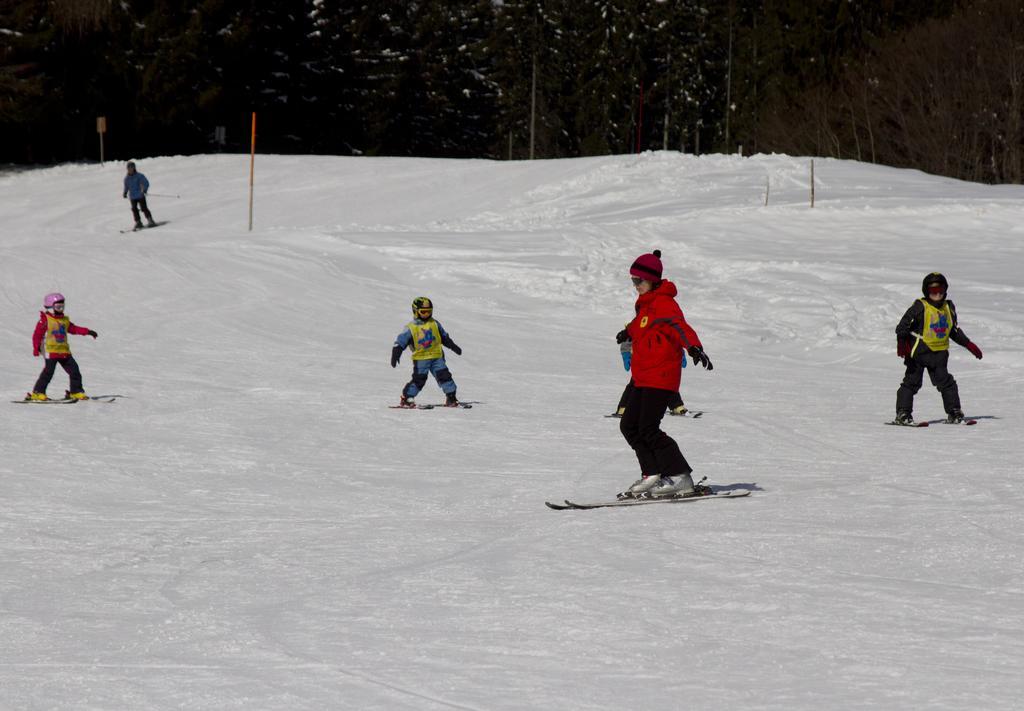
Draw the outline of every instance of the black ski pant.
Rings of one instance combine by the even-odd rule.
[[[74,393],[83,391],[83,386],[81,373],[78,365],[74,358],[70,355],[65,358],[46,358],[43,370],[34,385],[33,392],[41,393],[45,393],[48,386],[55,372],[56,367],[59,363],[70,377],[70,392]]]
[[[631,379],[624,390],[620,398],[616,411],[620,412],[624,410],[630,395],[635,388],[633,380]],[[682,398],[678,390],[667,404],[667,408],[671,410],[684,405]]]
[[[938,389],[942,397],[944,410],[948,414],[961,409],[957,383],[947,369],[949,355],[949,351],[933,351],[925,350],[905,359],[906,367],[905,375],[897,393],[896,411],[912,413],[914,397],[922,387],[924,373],[927,369],[932,384]]]
[[[140,213],[140,209],[146,217],[148,221],[152,222],[153,220],[150,210],[148,208],[145,196],[138,199],[132,198],[130,200],[132,213],[136,224],[141,224]]]
[[[693,472],[674,439],[659,428],[668,406],[679,393],[675,391],[633,386],[625,405],[625,411],[620,422],[620,431],[636,454],[642,474],[649,476],[656,475],[671,476]]]

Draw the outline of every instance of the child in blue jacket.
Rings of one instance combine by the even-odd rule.
[[[402,352],[407,348],[412,349],[413,369],[412,379],[404,386],[401,396],[400,407],[416,408],[414,399],[426,383],[429,374],[433,374],[438,384],[446,395],[445,407],[459,407],[456,392],[457,387],[445,362],[442,344],[461,356],[462,350],[451,338],[439,322],[435,321],[432,316],[433,305],[428,297],[418,297],[412,301],[413,319],[397,337],[393,345],[391,363],[393,368],[398,365]]]

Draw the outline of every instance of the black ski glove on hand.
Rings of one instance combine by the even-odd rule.
[[[691,346],[687,351],[693,361],[708,370],[713,370],[713,364],[700,346]]]
[[[392,349],[391,358],[391,367],[395,368],[399,363],[402,352],[404,349],[400,346],[396,344]]]
[[[96,331],[90,330],[86,333],[95,339],[98,337],[98,333]]]
[[[620,344],[630,339],[628,332],[625,328],[616,334],[616,343]]]
[[[442,337],[442,345],[448,348],[458,355],[462,355],[462,350],[450,337],[446,332]]]

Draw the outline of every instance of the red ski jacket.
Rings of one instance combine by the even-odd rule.
[[[687,323],[675,298],[678,292],[674,284],[669,281],[662,281],[655,289],[639,297],[636,302],[636,316],[626,329],[633,343],[631,370],[635,386],[667,390],[678,391],[680,384],[683,351],[692,346],[702,346],[694,330]]]

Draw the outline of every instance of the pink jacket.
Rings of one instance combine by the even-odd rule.
[[[40,312],[40,318],[36,325],[32,338],[34,356],[40,355],[47,327],[47,316],[46,312]],[[68,333],[75,335],[89,335],[89,329],[69,322]],[[70,353],[64,354],[56,353],[47,355],[51,358],[63,359],[69,357]]]

